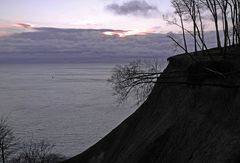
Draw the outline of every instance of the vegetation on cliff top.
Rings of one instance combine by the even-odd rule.
[[[174,7],[175,11],[174,15],[163,15],[164,19],[170,24],[175,25],[181,29],[182,33],[182,39],[178,40],[171,34],[168,35],[171,40],[179,47],[202,69],[213,75],[216,75],[222,78],[225,78],[225,74],[214,66],[209,65],[209,63],[216,64],[216,54],[224,59],[228,56],[239,51],[240,45],[240,4],[239,0],[171,0],[172,6]],[[119,65],[114,68],[112,76],[109,80],[112,84],[116,95],[118,95],[119,102],[123,102],[134,94],[139,104],[146,99],[150,93],[158,77],[162,74],[159,63],[155,62],[151,64],[147,64],[141,61],[136,62],[132,62],[124,66]],[[205,40],[205,36],[207,33],[205,29],[206,24],[214,27],[216,35],[215,39],[216,43],[216,48],[210,50]],[[207,65],[196,58],[197,53],[208,56],[209,60]],[[194,42],[193,47],[189,47],[189,43],[186,38],[191,36]],[[191,53],[189,49],[195,49]],[[171,74],[169,77],[173,77]]]

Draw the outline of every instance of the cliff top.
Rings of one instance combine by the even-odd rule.
[[[240,80],[239,72],[240,68],[240,60],[239,49],[231,48],[228,55],[224,58],[217,52],[213,55],[211,60],[207,55],[201,54],[195,55],[193,60],[189,55],[179,55],[169,58],[169,64],[162,74],[149,97],[140,108],[100,141],[81,154],[64,162],[69,163],[187,163],[228,163],[240,162],[240,94],[239,90]],[[211,52],[215,52],[214,48]]]

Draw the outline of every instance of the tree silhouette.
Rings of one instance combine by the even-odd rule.
[[[13,163],[57,163],[64,160],[65,158],[65,157],[59,154],[53,153],[54,145],[49,142],[45,140],[35,140],[31,139],[26,142],[22,143],[22,144],[18,153],[11,161]]]
[[[175,14],[178,18],[171,20],[167,20],[181,28],[182,33],[183,37],[183,46],[181,42],[177,42],[173,37],[169,37],[173,40],[179,44],[177,45],[184,49],[185,53],[188,53],[188,48],[186,40],[186,33],[188,33],[193,37],[194,41],[194,50],[196,54],[198,50],[208,50],[208,48],[204,38],[205,38],[204,24],[209,23],[207,22],[212,21],[215,28],[217,48],[220,49],[223,47],[222,53],[224,56],[227,54],[227,50],[229,46],[240,46],[240,34],[239,30],[240,16],[240,4],[239,0],[172,0],[171,3],[175,10]],[[187,29],[186,26],[190,21],[192,24],[191,29]],[[223,36],[223,40],[221,40],[221,32]]]
[[[13,130],[10,126],[6,118],[1,118],[0,121],[0,149],[1,157],[0,157],[3,163],[7,162],[8,158],[9,160],[10,155],[12,155],[15,150],[16,152],[16,137],[14,135]]]
[[[146,98],[150,93],[159,75],[160,75],[161,67],[157,60],[150,62],[139,60],[137,61],[133,61],[126,65],[117,65],[113,70],[113,72],[111,78],[107,80],[113,85],[114,94],[119,96],[118,97],[118,102],[121,103],[125,101],[130,97],[134,97],[138,104],[146,99]]]

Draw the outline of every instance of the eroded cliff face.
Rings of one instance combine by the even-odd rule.
[[[240,80],[240,58],[234,55],[230,56],[223,60],[220,56],[215,56],[214,61],[210,61],[208,57],[201,55],[195,58],[202,63],[200,64],[195,63],[189,56],[183,55],[179,55],[169,59],[169,64],[155,86],[150,96],[138,110],[123,122],[105,137],[96,144],[84,152],[66,161],[66,163],[204,163],[234,163],[240,162],[240,94],[239,90]],[[211,72],[211,70],[215,70],[222,73]]]

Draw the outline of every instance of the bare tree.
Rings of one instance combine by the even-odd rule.
[[[177,0],[172,0],[171,2],[173,6],[175,9],[175,13],[179,16],[180,20],[180,25],[182,32],[183,39],[184,45],[184,50],[187,54],[188,53],[188,49],[187,44],[185,31],[184,20],[183,21],[184,17],[184,11],[182,7],[181,1]]]
[[[183,39],[184,45],[183,45],[172,37],[173,36],[169,36],[169,38],[179,45],[181,49],[183,49],[186,54],[190,54],[188,52],[188,47],[186,39],[186,33],[193,37],[194,41],[194,50],[196,54],[199,49],[204,50],[208,50],[206,43],[205,44],[204,28],[204,24],[202,14],[204,5],[199,1],[193,0],[172,0],[171,2],[173,7],[175,8],[175,13],[178,17],[171,20],[169,20],[166,16],[162,17],[170,24],[173,24],[181,28]],[[185,24],[189,24],[190,21],[192,24],[192,29],[187,29],[185,25]],[[180,23],[177,23],[179,19]]]
[[[217,47],[219,51],[223,52],[223,56],[225,56],[227,51],[228,46],[235,45],[240,46],[240,0],[171,0],[172,6],[174,7],[176,16],[171,16],[169,20],[169,15],[163,15],[164,20],[166,20],[170,25],[175,25],[181,29],[182,35],[182,39],[178,39],[171,33],[167,36],[188,55],[202,68],[210,73],[217,75],[222,78],[226,78],[224,74],[216,69],[211,68],[201,63],[194,57],[194,53],[191,53],[190,54],[186,37],[191,36],[194,40],[194,50],[196,55],[199,49],[201,50],[201,54],[207,54],[212,62],[215,59],[210,55],[211,51],[209,51],[207,45],[205,41],[205,36],[204,25],[205,21],[209,22],[209,20],[212,20],[215,27],[216,39]],[[119,65],[114,68],[113,73],[109,81],[113,84],[113,88],[115,92],[119,97],[119,102],[122,102],[132,95],[136,97],[137,101],[140,102],[144,100],[149,94],[152,89],[154,84],[161,72],[157,65],[156,67],[152,66],[148,67],[140,61],[136,62],[132,62],[127,65],[123,66]],[[222,33],[224,37],[223,48],[220,35],[221,31],[221,24],[223,29]],[[192,25],[188,28],[187,22],[189,25],[189,21]],[[231,30],[233,33],[231,40],[230,34]],[[209,16],[206,18],[203,16],[204,14]],[[230,30],[232,24],[233,29]]]
[[[217,2],[220,7],[222,15],[222,23],[223,27],[224,41],[224,49],[223,54],[224,56],[226,55],[227,45],[228,47],[231,43],[230,44],[229,31],[228,15],[229,0],[218,0]]]
[[[183,45],[172,37],[169,37],[182,48],[188,54],[187,50],[185,33],[189,33],[193,37],[194,41],[194,49],[196,54],[199,49],[205,53],[209,55],[209,56],[212,61],[212,56],[208,54],[208,50],[207,46],[205,42],[204,25],[205,19],[208,23],[210,19],[213,20],[215,27],[217,47],[220,49],[224,56],[226,55],[228,47],[234,45],[240,46],[240,36],[239,32],[238,27],[240,20],[240,1],[238,0],[171,0],[172,4],[175,9],[175,14],[179,17],[180,23],[178,24],[176,18],[175,21],[169,21],[181,28],[183,37],[184,45]],[[219,25],[222,24],[223,36],[224,40],[223,45],[222,49],[220,34],[220,30]],[[186,29],[185,27],[188,22],[192,22],[192,29]],[[203,15],[209,15],[210,12],[210,16],[206,19]],[[230,39],[230,34],[232,36]]]
[[[239,0],[229,0],[228,3],[230,10],[230,17],[232,21],[231,20],[232,24],[232,43],[234,46],[238,44],[239,44],[239,37],[240,39],[239,34],[238,27],[239,19],[240,13],[239,15],[240,5],[239,7],[240,3]]]
[[[194,46],[194,51],[197,52],[197,11],[196,7],[197,9],[197,4],[195,0],[180,0],[181,7],[184,12],[183,12],[185,15],[185,20],[191,22],[192,22],[193,30]]]
[[[65,158],[65,157],[59,154],[57,154],[53,153],[54,145],[49,142],[45,140],[35,141],[32,139],[31,141],[25,142],[21,145],[20,152],[10,161],[13,163],[57,163],[64,160]]]
[[[220,48],[221,48],[221,42],[219,30],[219,15],[218,17],[219,13],[219,8],[217,4],[218,4],[217,1],[219,0],[200,0],[202,4],[206,6],[208,10],[211,14],[213,19],[213,21],[215,25],[216,38],[217,42],[217,47]]]
[[[108,81],[113,85],[114,94],[119,96],[118,97],[118,102],[121,103],[125,101],[130,97],[134,97],[137,101],[138,104],[146,99],[150,93],[157,79],[160,74],[161,68],[159,64],[156,60],[153,62],[148,62],[139,60],[137,61],[131,62],[127,65],[118,65],[113,69],[113,73],[111,77]]]
[[[17,140],[15,136],[14,135],[13,129],[10,126],[7,120],[7,119],[2,117],[0,120],[0,150],[1,156],[0,156],[2,163],[6,163],[9,159],[9,158],[13,153],[16,149],[16,140]]]

